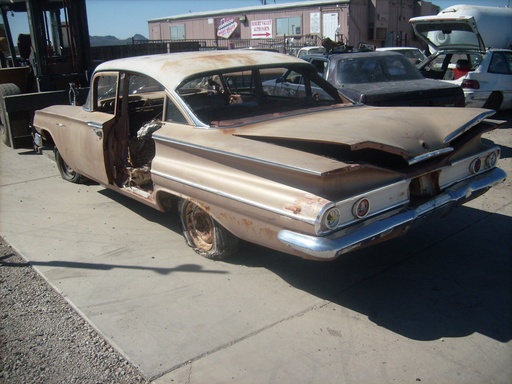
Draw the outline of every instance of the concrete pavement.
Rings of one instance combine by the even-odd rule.
[[[333,262],[322,263],[303,260],[245,243],[239,254],[226,262],[215,262],[200,257],[184,244],[177,216],[160,213],[96,185],[75,185],[62,180],[52,160],[26,149],[13,150],[2,145],[0,149],[0,234],[118,350],[155,383],[353,383],[424,382],[441,383],[510,382],[512,377],[512,188],[512,120],[509,113],[501,116],[509,119],[506,127],[485,136],[503,146],[501,165],[510,176],[507,181],[443,219],[430,222],[403,238],[350,254]]]

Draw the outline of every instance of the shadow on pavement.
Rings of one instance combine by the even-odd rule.
[[[318,297],[365,315],[376,324],[411,339],[420,340],[432,340],[450,337],[463,337],[476,332],[501,342],[507,342],[512,339],[512,259],[509,254],[512,249],[512,218],[501,215],[491,215],[473,226],[456,231],[447,239],[446,229],[452,225],[483,212],[462,206],[440,225],[439,221],[429,223],[411,232],[405,237],[366,249],[345,255],[332,262],[319,262],[303,260],[276,252],[263,250],[253,245],[246,245],[243,253],[230,261],[234,263],[267,268],[293,286]]]

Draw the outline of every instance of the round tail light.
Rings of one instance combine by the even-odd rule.
[[[485,161],[486,165],[488,168],[492,168],[496,166],[497,162],[498,156],[496,152],[492,152],[487,156]]]
[[[357,218],[361,218],[365,217],[368,213],[370,209],[370,201],[366,198],[362,198],[355,203],[352,210],[353,215]]]
[[[482,162],[480,158],[476,158],[471,162],[470,167],[469,169],[471,173],[475,174],[479,172],[481,170]]]

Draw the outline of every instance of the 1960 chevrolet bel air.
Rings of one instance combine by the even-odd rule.
[[[481,141],[482,134],[499,126],[501,122],[488,119],[495,111],[469,108],[395,108],[371,107],[353,103],[319,76],[312,65],[302,60],[277,53],[243,50],[168,54],[115,60],[98,65],[92,77],[90,93],[84,106],[52,106],[36,112],[34,122],[36,145],[50,145],[55,148],[56,160],[63,179],[78,183],[87,178],[162,211],[177,205],[186,242],[201,255],[216,260],[235,253],[240,239],[309,259],[331,260],[347,252],[404,234],[410,228],[426,219],[444,215],[454,207],[478,196],[506,178],[506,173],[496,166],[500,155],[500,147]],[[301,92],[273,96],[265,87],[265,81],[278,78],[284,83],[300,76],[304,84]]]

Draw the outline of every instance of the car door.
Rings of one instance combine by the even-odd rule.
[[[68,122],[71,127],[68,131],[73,133],[73,137],[67,140],[73,140],[77,145],[73,145],[73,153],[66,157],[66,148],[59,149],[70,166],[77,172],[102,184],[106,185],[112,182],[115,173],[107,160],[114,154],[109,153],[116,150],[107,145],[115,126],[121,123],[121,109],[119,100],[120,86],[120,75],[116,72],[96,74],[92,81],[87,108],[78,116]],[[67,158],[74,159],[69,162]]]

